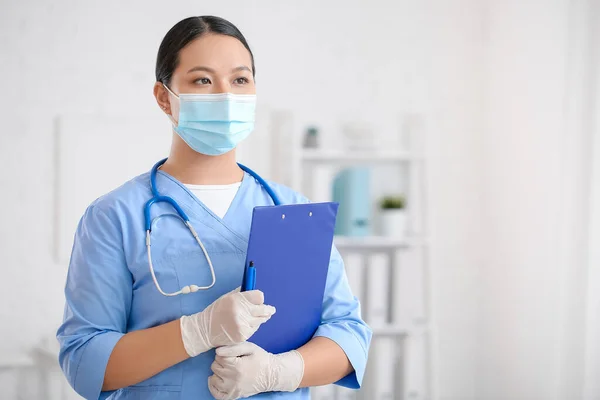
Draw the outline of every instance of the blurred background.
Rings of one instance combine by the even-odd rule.
[[[55,332],[62,319],[64,284],[75,227],[87,204],[131,177],[149,170],[154,162],[168,153],[171,127],[152,97],[155,56],[162,37],[175,23],[187,16],[213,14],[230,20],[242,30],[255,54],[259,103],[257,128],[239,151],[240,160],[266,176],[303,191],[314,200],[340,200],[336,242],[344,256],[352,289],[363,303],[363,314],[375,331],[364,388],[358,394],[326,386],[313,391],[314,399],[565,400],[600,399],[600,104],[600,0],[514,0],[176,1],[0,1],[0,113],[1,205],[0,246],[0,399],[76,399],[58,367]]]

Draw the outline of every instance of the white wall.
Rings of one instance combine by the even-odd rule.
[[[47,2],[33,0],[3,4],[0,16],[0,69],[5,95],[0,98],[0,113],[4,125],[0,135],[2,199],[3,220],[0,226],[0,252],[3,256],[0,302],[1,326],[0,354],[5,360],[28,349],[42,338],[53,334],[62,317],[65,265],[54,263],[53,120],[58,115],[82,114],[155,116],[159,112],[151,95],[156,50],[164,33],[178,20],[189,15],[208,14],[222,15],[238,25],[248,38],[256,54],[260,106],[293,110],[298,127],[311,122],[321,125],[326,144],[335,144],[335,134],[342,122],[365,120],[383,133],[382,142],[398,131],[400,114],[411,111],[423,115],[428,130],[431,161],[429,166],[432,245],[433,305],[437,330],[434,351],[436,363],[434,380],[439,399],[476,399],[475,387],[477,271],[481,260],[478,185],[481,181],[479,144],[481,96],[481,2],[468,0],[417,2],[365,1],[297,2],[259,1],[212,2],[182,1],[174,5],[155,1],[107,1],[95,3],[66,0]]]
[[[567,1],[551,1],[542,7],[539,1],[489,2],[486,24],[489,44],[486,48],[486,97],[483,154],[485,216],[483,222],[487,236],[481,274],[480,361],[478,392],[484,399],[555,399],[556,344],[559,339],[559,320],[555,311],[559,306],[560,273],[556,251],[560,236],[560,166],[563,113],[565,90],[565,52],[567,44]]]
[[[480,219],[481,211],[481,157],[482,67],[483,47],[481,18],[484,4],[478,1],[442,2],[428,5],[427,12],[431,17],[427,29],[431,41],[427,72],[431,111],[427,120],[428,147],[430,159],[430,178],[429,209],[432,234],[431,264],[432,272],[432,303],[436,333],[434,337],[434,398],[442,400],[459,400],[480,399],[476,393],[478,348],[476,339],[479,310],[477,299],[479,291],[478,283],[483,241]]]
[[[591,175],[590,179],[591,185],[589,208],[590,213],[589,224],[587,289],[585,350],[584,399],[600,399],[600,356],[600,343],[598,339],[600,335],[600,246],[596,245],[600,242],[600,181],[600,67],[597,67],[593,73],[592,83],[590,87],[595,88],[595,99],[591,106],[594,120],[592,127],[594,134],[590,148],[592,155]],[[590,15],[593,22],[592,27],[596,28],[592,37],[596,39],[592,56],[594,60],[594,65],[600,66],[600,8],[598,6]]]
[[[591,131],[590,97],[592,36],[590,16],[594,2],[557,0],[540,2],[532,1],[490,2],[486,15],[487,37],[485,63],[485,115],[482,169],[485,183],[483,190],[485,239],[481,278],[481,296],[478,383],[478,397],[486,399],[581,399],[583,386],[584,328],[588,202]]]

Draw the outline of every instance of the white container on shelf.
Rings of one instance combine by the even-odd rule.
[[[381,230],[382,235],[387,237],[402,238],[406,237],[407,231],[407,214],[405,209],[380,209],[381,225]]]
[[[342,137],[345,150],[354,151],[374,151],[378,142],[377,136],[371,125],[361,122],[356,121],[354,122],[344,124],[342,128]]]

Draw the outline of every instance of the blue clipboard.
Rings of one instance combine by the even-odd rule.
[[[311,339],[321,322],[322,307],[329,264],[331,256],[338,203],[317,203],[256,207],[253,212],[242,290],[259,289],[265,294],[265,304],[273,305],[277,312],[248,340],[270,352],[276,354],[299,348]]]

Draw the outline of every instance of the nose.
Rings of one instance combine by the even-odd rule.
[[[212,85],[213,93],[217,94],[222,93],[226,93],[230,91],[230,86],[226,80],[220,80],[222,79],[218,80]]]

